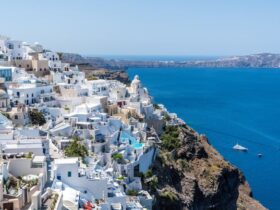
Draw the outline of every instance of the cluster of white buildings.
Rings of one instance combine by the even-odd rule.
[[[146,173],[157,155],[156,145],[159,141],[157,134],[160,134],[165,123],[164,117],[167,112],[162,105],[155,108],[149,95],[147,89],[143,88],[138,76],[135,76],[129,87],[117,81],[107,80],[87,80],[84,73],[75,66],[61,62],[58,54],[47,50],[37,43],[29,44],[4,37],[0,37],[0,108],[1,112],[0,117],[0,209],[37,209],[44,209],[51,206],[51,209],[77,209],[120,210],[131,209],[135,210],[152,209],[153,197],[142,188],[141,175]],[[42,113],[47,122],[42,125],[31,125],[29,112],[35,110]],[[74,145],[78,145],[86,151],[86,155],[68,154],[67,149]],[[176,115],[170,115],[172,119],[169,123],[175,124],[180,122]],[[43,74],[37,72],[48,72]]]

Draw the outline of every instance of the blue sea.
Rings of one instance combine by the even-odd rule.
[[[131,79],[135,74],[139,75],[143,85],[148,88],[149,92],[154,98],[154,102],[164,104],[171,112],[175,112],[188,124],[199,132],[207,135],[211,143],[224,157],[243,171],[252,189],[254,197],[269,209],[275,210],[280,209],[280,195],[279,191],[280,187],[280,77],[280,70],[272,69],[237,69],[229,68],[225,69],[211,68],[137,68],[132,68],[128,70]],[[247,153],[237,152],[231,148],[237,143],[241,144],[249,149]],[[262,153],[264,157],[258,158],[257,153]]]

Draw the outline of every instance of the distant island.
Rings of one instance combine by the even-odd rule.
[[[137,60],[113,59],[109,59],[98,57],[90,57],[82,56],[78,54],[68,53],[62,53],[62,60],[66,62],[70,62],[76,64],[85,68],[102,69],[117,70],[124,70],[133,67],[137,67],[141,68],[145,67],[149,68],[168,67],[184,68],[189,67],[202,67],[225,68],[280,68],[280,54],[265,53],[257,54],[242,56],[233,56],[222,58],[214,59],[210,59],[193,60],[189,61],[186,56],[186,61],[174,61],[166,60],[168,61],[161,60],[149,61]]]

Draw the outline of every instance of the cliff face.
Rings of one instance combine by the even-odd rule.
[[[90,59],[88,59],[78,54],[70,53],[60,53],[61,55],[61,59],[63,62],[70,63],[73,65],[78,65],[79,69],[84,72],[87,79],[95,79],[97,78],[111,80],[117,80],[128,85],[130,82],[128,73],[123,70],[120,68],[114,68],[114,69],[109,66],[105,64],[103,65],[99,65],[99,63],[103,64],[103,59],[99,58],[95,59],[99,62],[93,63],[89,63]]]
[[[194,209],[198,210],[207,209],[227,210],[242,209],[265,209],[262,205],[252,198],[252,194],[250,188],[243,175],[238,169],[223,159],[223,158],[209,143],[206,137],[197,135],[191,128],[185,126],[180,126],[179,128],[169,129],[168,133],[163,134],[162,143],[159,147],[159,154],[153,166],[152,171],[153,177],[148,178],[144,178],[144,185],[156,198],[155,209],[169,210],[176,209]],[[151,184],[153,179],[155,184]]]

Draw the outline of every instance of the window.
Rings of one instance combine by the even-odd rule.
[[[57,180],[61,180],[61,176],[59,174],[57,177]]]
[[[9,43],[8,46],[9,49],[14,49],[14,48],[13,44]]]
[[[17,120],[18,118],[17,114],[16,116],[15,114],[14,119]]]
[[[71,171],[68,171],[67,175],[68,173],[68,177],[71,177],[72,175]]]
[[[32,163],[31,168],[43,168],[43,163]]]

